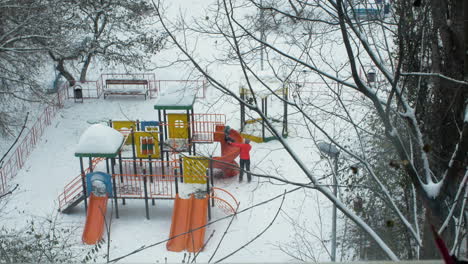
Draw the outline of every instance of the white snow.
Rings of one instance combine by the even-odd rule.
[[[80,138],[76,150],[75,154],[113,154],[117,152],[123,143],[124,137],[121,133],[111,127],[100,124],[94,124],[87,129]]]
[[[161,93],[157,99],[155,105],[160,106],[175,106],[188,107],[192,106],[195,100],[196,93],[197,92],[192,89],[191,89],[187,86],[181,86],[177,88],[172,90],[167,90]]]
[[[443,180],[440,181],[436,183],[434,183],[432,182],[427,184],[423,184],[423,187],[425,191],[429,197],[433,198],[437,197],[440,191],[443,184]]]

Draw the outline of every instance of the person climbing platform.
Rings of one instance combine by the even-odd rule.
[[[240,167],[239,182],[243,182],[243,177],[244,169],[247,173],[247,179],[249,183],[251,182],[250,163],[250,149],[251,151],[250,139],[245,138],[244,143],[233,143],[229,142],[227,143],[231,145],[240,148]]]
[[[231,129],[230,126],[226,126],[224,130],[225,138],[225,140],[228,144],[234,142],[234,140],[229,136],[230,134]]]

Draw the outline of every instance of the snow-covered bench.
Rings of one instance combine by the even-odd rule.
[[[107,79],[105,82],[105,88],[103,93],[104,99],[110,95],[142,95],[146,98],[148,94],[148,80],[120,79]],[[124,87],[126,86],[132,86],[130,87]]]

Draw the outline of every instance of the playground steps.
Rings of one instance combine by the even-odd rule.
[[[84,201],[85,197],[82,192],[80,194],[76,196],[69,202],[64,206],[65,207],[58,210],[62,213],[69,214],[73,208],[81,202]]]
[[[83,193],[83,185],[82,174],[80,173],[69,183],[64,187],[64,192],[58,195],[59,212],[65,213],[69,213],[70,210],[82,201],[84,200]],[[98,163],[99,163],[106,158],[94,158],[92,161],[92,169],[88,168],[83,172],[86,174],[95,169]]]

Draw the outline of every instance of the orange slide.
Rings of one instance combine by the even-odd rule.
[[[166,247],[169,251],[179,252],[185,250],[185,249],[190,252],[197,252],[201,250],[204,244],[204,240],[206,228],[204,227],[188,233],[186,232],[200,227],[206,225],[207,221],[208,201],[208,196],[202,199],[195,199],[193,193],[189,199],[181,199],[177,193],[173,211],[171,228],[169,237],[177,236],[167,242]]]
[[[82,241],[87,244],[90,245],[96,244],[101,238],[103,234],[105,223],[105,218],[107,207],[108,196],[107,195],[103,197],[96,196],[92,193],[91,193],[88,206],[86,222],[82,237]]]
[[[239,174],[238,165],[235,159],[239,156],[240,150],[238,147],[232,146],[228,144],[225,140],[225,134],[224,132],[225,126],[221,125],[216,126],[216,131],[214,137],[215,141],[219,141],[221,144],[221,157],[213,157],[214,160],[218,160],[222,162],[214,162],[213,165],[214,168],[222,169],[224,177],[231,177],[235,176]],[[229,137],[235,141],[233,142],[239,143],[243,143],[243,138],[238,131],[234,130],[235,129],[230,129]]]

